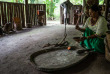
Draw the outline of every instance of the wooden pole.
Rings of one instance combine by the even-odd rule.
[[[24,4],[27,5],[28,5],[28,0],[24,0]]]
[[[26,26],[28,22],[28,0],[24,0],[25,8],[26,20]]]
[[[86,0],[83,0],[83,8],[86,4]]]
[[[107,19],[108,12],[109,4],[109,0],[106,0],[106,6],[105,15],[106,21]]]

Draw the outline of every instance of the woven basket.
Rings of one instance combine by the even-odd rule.
[[[106,33],[105,46],[105,57],[110,63],[110,31],[107,31]]]

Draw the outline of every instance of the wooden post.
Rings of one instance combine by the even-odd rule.
[[[44,23],[46,26],[46,4],[44,8],[45,12],[44,10],[45,14],[45,23]]]
[[[2,4],[0,2],[0,27],[1,25],[1,18],[2,14],[1,13],[1,6]]]
[[[28,0],[24,0],[25,8],[26,20],[26,26],[28,22]]]
[[[107,20],[108,12],[109,4],[109,0],[106,0],[106,5],[105,16],[106,20]]]
[[[22,27],[25,28],[25,19],[24,10],[25,12],[24,7],[24,3],[21,7],[21,11],[22,23]]]
[[[83,0],[83,8],[86,4],[86,0]]]
[[[64,20],[63,13],[63,9],[60,5],[60,24],[64,24],[64,21],[63,23]]]

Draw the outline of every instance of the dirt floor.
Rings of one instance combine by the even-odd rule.
[[[74,67],[69,68],[64,70],[59,71],[50,73],[42,72],[35,69],[30,63],[30,62],[29,58],[31,54],[37,51],[45,49],[43,48],[42,48],[45,44],[50,43],[56,43],[60,41],[64,36],[64,25],[49,25],[47,26],[35,27],[31,28],[27,28],[20,31],[15,32],[17,33],[7,35],[2,37],[0,37],[0,74],[110,74],[110,63],[106,61],[104,56],[103,54],[99,55],[95,54],[90,54],[89,57]],[[70,42],[72,41],[74,46],[75,42],[76,43],[72,38],[76,36],[81,36],[81,32],[78,31],[74,29],[74,25],[67,25],[67,36],[66,40]]]

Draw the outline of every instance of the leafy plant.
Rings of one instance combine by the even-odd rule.
[[[104,0],[99,0],[99,4],[102,5],[104,2]]]
[[[9,2],[16,2],[21,3],[25,0],[9,0],[11,1],[7,0]]]
[[[53,0],[49,1],[51,0],[46,0],[42,2],[45,4],[46,4],[46,10],[48,19],[50,16],[50,18],[54,18],[54,11],[56,7],[55,4],[56,4]]]

